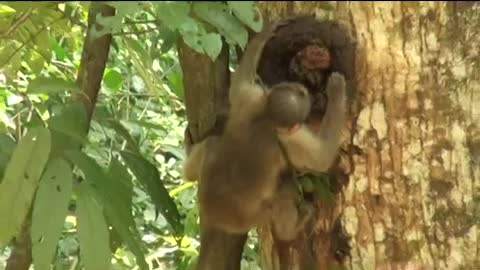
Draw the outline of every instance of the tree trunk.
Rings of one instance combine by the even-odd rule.
[[[335,207],[320,203],[314,235],[304,239],[312,241],[306,246],[290,245],[281,256],[291,255],[291,269],[303,269],[304,255],[313,252],[315,269],[327,269],[327,265],[335,264],[338,252],[333,230],[336,218],[341,214],[343,226],[350,237],[350,257],[343,265],[349,269],[476,269],[480,268],[478,220],[480,214],[477,193],[480,183],[480,5],[463,2],[335,2],[331,11],[325,10],[325,2],[263,2],[259,4],[265,17],[279,18],[289,15],[315,12],[320,18],[333,18],[349,26],[357,42],[355,76],[356,93],[354,102],[350,104],[352,114],[348,126],[349,130],[341,160],[336,167],[348,175],[348,183],[336,197]],[[268,228],[261,228],[259,232],[263,269],[283,269],[275,263],[279,260],[275,247],[283,244],[274,241]]]

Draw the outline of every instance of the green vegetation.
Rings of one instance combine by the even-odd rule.
[[[197,209],[195,204],[196,186],[181,179],[180,168],[184,156],[182,144],[185,125],[185,115],[182,73],[176,51],[176,41],[180,37],[193,49],[215,60],[223,46],[246,46],[249,30],[259,31],[263,20],[257,19],[253,1],[235,2],[107,2],[116,9],[116,16],[95,18],[105,28],[90,33],[93,39],[111,33],[113,40],[93,116],[90,122],[82,104],[73,102],[81,89],[76,82],[86,35],[91,2],[52,2],[0,2],[0,266],[2,270],[13,248],[12,241],[18,234],[24,221],[32,217],[31,234],[34,269],[107,269],[109,264],[115,269],[166,269],[190,269],[198,253],[199,242]],[[255,237],[246,247],[244,266],[256,268]]]

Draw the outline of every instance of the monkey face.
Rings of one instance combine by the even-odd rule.
[[[293,82],[282,82],[272,87],[267,99],[266,112],[277,128],[290,128],[305,121],[311,109],[311,101],[312,99],[307,89],[302,84]]]

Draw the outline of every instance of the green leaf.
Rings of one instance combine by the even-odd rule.
[[[164,24],[172,30],[176,30],[181,28],[184,23],[189,19],[190,8],[190,3],[183,1],[162,1],[154,3],[157,5],[156,12],[157,16],[162,22]]]
[[[0,134],[0,184],[3,177],[4,172],[9,160],[10,160],[12,154],[15,149],[16,145],[15,141],[11,138],[5,134]]]
[[[55,54],[57,60],[63,61],[67,56],[67,51],[54,39],[52,39],[51,42],[51,46]]]
[[[123,17],[119,15],[112,16],[108,16],[104,17],[101,13],[97,13],[96,19],[96,23],[102,26],[102,30],[97,30],[97,28],[93,26],[90,30],[90,40],[94,40],[103,36],[103,35],[110,34],[116,32],[120,30],[122,26],[122,21]]]
[[[64,151],[81,148],[79,147],[86,142],[87,128],[88,128],[86,112],[84,106],[80,103],[70,103],[65,106],[62,112],[50,118],[48,124],[52,134],[52,156],[61,155]]]
[[[182,231],[181,218],[175,203],[160,179],[158,171],[156,167],[145,159],[130,152],[122,151],[120,154],[137,179],[143,186],[144,190],[148,193],[156,207],[157,207],[172,227],[177,236]]]
[[[214,62],[220,53],[222,48],[222,42],[221,37],[219,34],[213,33],[209,33],[201,37],[201,41],[203,45],[203,47],[208,56],[213,60]]]
[[[227,1],[228,5],[232,10],[235,16],[257,33],[262,29],[263,19],[255,6],[255,1]],[[255,19],[258,14],[258,18],[256,21]]]
[[[112,90],[116,91],[120,89],[123,83],[123,79],[121,73],[113,69],[110,69],[105,73],[104,78],[105,85]]]
[[[48,164],[40,182],[35,198],[32,220],[31,234],[33,262],[36,270],[49,269],[56,250],[56,246],[61,235],[67,213],[69,200],[72,190],[72,183],[73,177],[71,168],[68,163],[61,159],[55,159]]]
[[[166,27],[162,25],[159,30],[160,33],[159,36],[162,41],[162,44],[160,48],[160,52],[163,54],[170,50],[176,43],[179,36],[178,32],[177,31],[173,31]]]
[[[74,81],[68,81],[57,78],[40,77],[29,82],[27,89],[27,93],[32,94],[50,94],[63,93],[67,91],[78,91],[79,88]]]
[[[200,36],[195,34],[183,34],[182,38],[187,45],[195,51],[199,53],[203,53],[205,52],[203,46]]]
[[[66,155],[84,174],[87,182],[96,187],[97,198],[100,199],[107,217],[111,221],[112,225],[132,252],[135,254],[137,262],[141,269],[149,269],[145,259],[144,254],[140,245],[140,236],[135,226],[129,205],[128,192],[130,179],[126,174],[125,169],[119,169],[120,163],[115,164],[116,160],[111,164],[110,171],[115,170],[119,170],[114,174],[110,175],[104,172],[100,166],[90,157],[79,151],[68,151]],[[114,180],[115,177],[125,178],[120,180]]]
[[[241,48],[245,48],[248,41],[248,33],[246,29],[237,18],[232,15],[229,11],[228,6],[223,3],[219,2],[203,2],[198,1],[193,3],[193,9],[196,14],[203,20],[207,22],[218,29],[221,34],[226,37],[227,41],[231,44],[237,43]]]
[[[86,270],[91,270],[110,269],[111,254],[109,244],[109,237],[107,225],[104,217],[102,213],[102,204],[95,199],[93,189],[84,181],[78,187],[77,192],[77,211],[78,219],[77,223],[80,246],[80,255]]]
[[[4,176],[0,186],[0,246],[6,244],[10,239],[16,235],[22,224],[29,210],[37,185],[46,163],[49,157],[51,145],[51,138],[48,129],[42,128],[37,128],[29,131],[26,136],[21,139],[16,148],[6,168]]]
[[[11,15],[9,14],[14,14],[15,12],[15,10],[6,5],[2,4],[0,4],[0,15],[2,16]]]
[[[104,16],[100,13],[98,13],[95,22],[103,26],[103,29],[99,31],[95,27],[91,28],[91,38],[95,39],[105,34],[112,33],[120,31],[123,26],[122,22],[124,17],[129,14],[133,14],[139,12],[144,8],[145,4],[141,1],[110,1],[105,3],[109,5],[116,9],[116,14],[113,16]]]
[[[133,186],[132,180],[130,175],[127,170],[126,166],[122,165],[118,159],[112,158],[109,169],[108,173],[110,177],[107,179],[111,180],[118,179],[117,181],[110,181],[110,185],[113,189],[111,190],[118,190],[117,194],[121,199],[127,205],[124,210],[127,212],[123,215],[128,217],[128,220],[131,226],[134,226],[133,217],[131,213],[132,206]]]
[[[11,80],[17,79],[17,71],[21,68],[22,64],[22,55],[18,49],[16,43],[13,41],[7,41],[0,49],[0,68],[7,78]]]
[[[34,52],[33,54],[32,52],[31,58],[27,60],[30,67],[34,73],[35,75],[39,75],[41,72],[44,66],[45,60],[40,54]]]
[[[127,143],[128,149],[137,153],[139,153],[138,142],[131,136],[129,132],[121,123],[116,120],[112,119],[107,119],[102,121],[102,124],[113,129],[117,132],[117,134],[121,136],[125,139]]]
[[[172,72],[167,75],[167,79],[169,83],[169,84],[173,91],[180,99],[184,100],[184,92],[183,77],[180,73],[180,71],[178,72]]]
[[[19,95],[18,95],[13,94],[9,95],[6,102],[7,106],[12,106],[18,104],[20,104],[24,99],[23,97]]]
[[[198,229],[199,227],[197,223],[198,217],[198,208],[195,207],[195,208],[190,209],[187,213],[185,220],[185,234],[188,235],[195,235],[198,233]]]
[[[51,55],[52,53],[50,47],[50,39],[49,32],[45,30],[43,30],[35,37],[34,41],[37,48],[37,51],[42,55],[44,59],[48,61],[51,59]]]
[[[142,10],[144,4],[142,2],[132,1],[109,1],[111,2],[107,2],[107,4],[115,8],[120,16],[124,16],[128,14],[133,14],[138,12]]]

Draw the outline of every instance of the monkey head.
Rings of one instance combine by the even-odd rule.
[[[310,112],[312,102],[311,97],[306,87],[300,83],[292,82],[281,82],[271,87],[267,100],[266,109],[267,114],[274,123],[277,128],[284,129],[292,128],[305,121]]]

